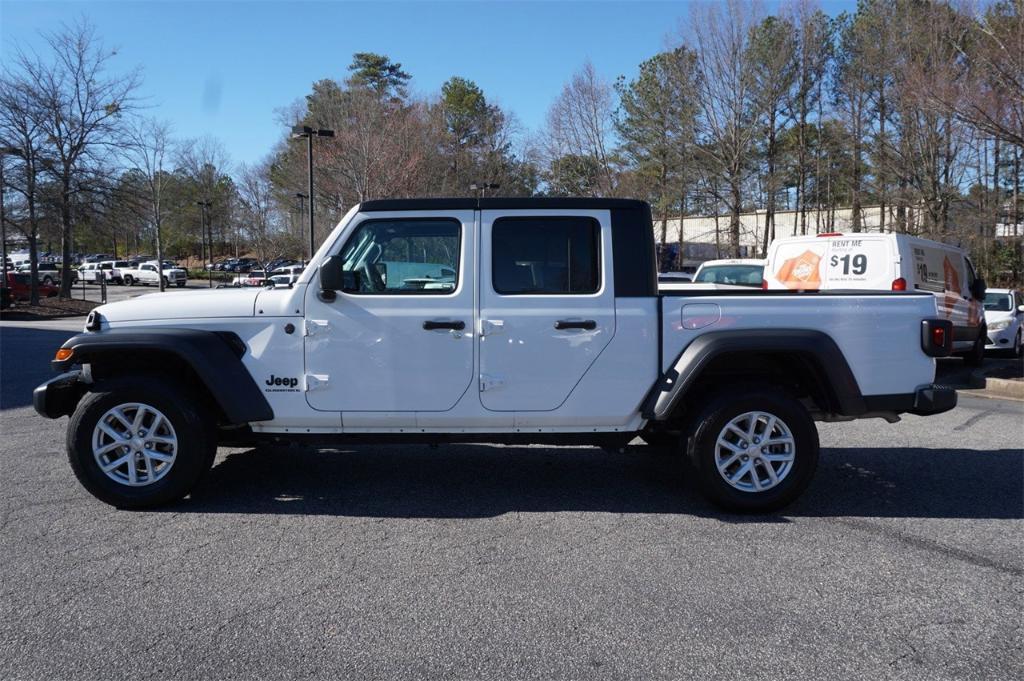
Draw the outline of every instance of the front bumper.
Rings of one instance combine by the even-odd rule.
[[[986,350],[1008,350],[1012,349],[1017,329],[1012,325],[1006,328],[996,331],[989,329],[986,338]]]
[[[36,387],[33,392],[33,405],[37,413],[44,417],[53,419],[73,413],[84,391],[84,386],[82,382],[82,373],[79,369],[71,372],[64,373]]]

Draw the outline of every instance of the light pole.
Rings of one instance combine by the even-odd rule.
[[[307,126],[297,126],[293,127],[292,139],[307,138],[308,147],[308,204],[309,226],[309,257],[311,261],[315,249],[314,232],[313,157],[313,137],[334,137],[334,131],[329,129],[317,129]]]
[[[201,206],[201,223],[203,234],[203,239],[206,241],[208,224],[207,211],[212,205],[211,201],[206,201],[196,201],[196,205]],[[210,260],[208,270],[209,288],[213,288],[212,269],[213,265],[212,240],[212,226],[209,229],[208,254]]]

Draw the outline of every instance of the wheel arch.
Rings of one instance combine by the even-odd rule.
[[[273,419],[272,409],[242,361],[246,348],[245,343],[234,333],[188,329],[155,328],[143,330],[113,330],[75,335],[61,346],[72,351],[69,359],[51,362],[54,368],[66,372],[74,365],[89,365],[92,380],[133,373],[153,373],[169,375],[195,389],[217,410],[220,420],[228,424],[240,424]]]
[[[748,383],[752,381],[761,381],[777,385],[797,397],[809,399],[817,410],[825,413],[855,416],[866,413],[867,409],[858,384],[841,350],[831,337],[821,331],[800,329],[711,331],[698,337],[685,347],[648,396],[643,409],[645,417],[653,421],[670,421],[686,405],[688,396],[700,395],[727,382]]]

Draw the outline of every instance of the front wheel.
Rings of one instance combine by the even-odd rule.
[[[70,464],[77,478],[87,490],[100,500],[119,508],[136,509],[154,507],[177,500],[189,493],[212,464],[216,450],[212,424],[197,406],[198,401],[170,379],[151,375],[113,378],[99,383],[80,402],[70,420],[67,433],[67,449]]]
[[[792,502],[808,487],[817,465],[819,450],[818,434],[811,416],[799,401],[768,386],[744,386],[715,393],[692,421],[691,435],[687,442],[687,454],[696,474],[701,492],[715,504],[732,511],[755,513],[774,511]]]
[[[126,286],[133,286],[135,282],[134,278],[130,275],[126,275],[124,278],[124,282]]]

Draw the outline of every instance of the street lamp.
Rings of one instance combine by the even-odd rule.
[[[307,139],[308,147],[308,198],[309,232],[309,258],[311,261],[314,251],[314,218],[313,177],[313,137],[335,137],[334,131],[329,129],[317,129],[307,126],[295,125],[291,137],[295,139],[303,138]]]
[[[213,204],[209,201],[196,201],[196,205],[201,206],[201,226],[204,240],[206,239],[208,222],[207,215],[207,211]],[[212,236],[212,227],[210,227],[209,232],[208,253],[210,260],[209,266],[207,270],[209,279],[209,288],[213,288],[213,284],[212,273],[213,269]],[[162,280],[162,271],[161,273],[161,282]]]

